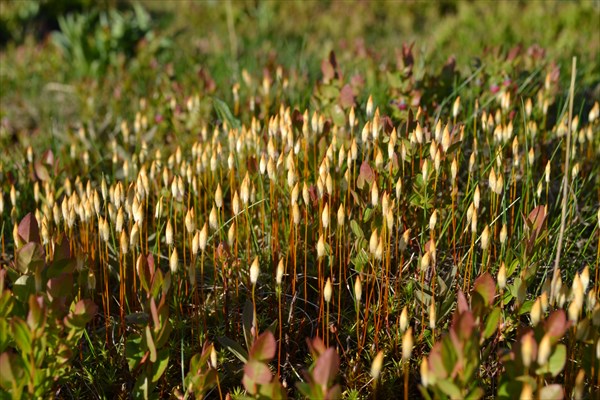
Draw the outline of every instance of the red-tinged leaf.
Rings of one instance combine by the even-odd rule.
[[[338,399],[342,398],[341,387],[339,384],[329,388],[324,395],[325,400],[331,400]]]
[[[321,355],[317,360],[312,374],[316,383],[320,385],[324,388],[328,387],[333,381],[338,372],[339,368],[339,358],[335,350],[330,347],[323,353]]]
[[[506,60],[510,62],[514,60],[514,59],[518,57],[522,50],[522,45],[519,44],[510,49],[507,55]]]
[[[74,308],[73,315],[77,317],[82,317],[82,321],[85,321],[84,324],[90,321],[95,315],[97,311],[98,307],[94,302],[88,299],[82,299],[76,303]]]
[[[150,274],[150,280],[152,280],[154,276],[155,270],[155,265],[154,258],[152,253],[149,253],[147,257],[147,263]]]
[[[538,236],[542,228],[547,215],[546,212],[546,205],[539,205],[530,212],[528,218],[529,225],[532,227],[535,232],[535,236]]]
[[[447,372],[444,366],[442,354],[442,341],[437,341],[431,351],[428,358],[429,360],[428,364],[429,368],[429,372],[433,373],[436,379],[442,379],[447,377]]]
[[[414,63],[414,57],[412,51],[414,44],[414,42],[413,42],[409,44],[407,43],[403,43],[402,46],[402,67],[404,68],[411,67]]]
[[[215,345],[208,341],[204,341],[202,349],[201,358],[203,363],[208,361],[209,358],[214,347],[214,346]]]
[[[34,164],[34,168],[35,174],[38,180],[45,182],[47,182],[51,180],[51,178],[47,168],[40,160],[36,160]]]
[[[73,289],[73,275],[69,273],[67,274],[62,274],[54,278],[48,280],[47,284],[48,294],[54,299],[66,297],[70,296]]]
[[[435,241],[433,238],[431,239],[425,243],[424,248],[425,252],[431,251],[431,250],[435,248]]]
[[[160,320],[159,320],[157,308],[156,303],[154,298],[151,298],[150,303],[151,314],[154,327],[155,326],[156,327],[160,325]]]
[[[70,259],[71,257],[71,253],[68,240],[61,234],[58,239],[58,244],[54,248],[54,262]]]
[[[360,92],[360,90],[365,84],[365,79],[359,74],[354,74],[350,80],[350,82],[351,86],[356,90]]]
[[[361,164],[359,176],[360,177],[370,184],[372,184],[375,179],[375,174],[373,170],[367,161],[366,160]]]
[[[535,60],[539,60],[546,57],[546,53],[545,49],[541,47],[537,44],[534,44],[528,48],[527,51],[527,55],[533,59]]]
[[[461,339],[464,340],[470,338],[473,333],[473,330],[475,326],[475,320],[473,315],[470,311],[460,314],[457,323],[454,328]]]
[[[243,385],[247,392],[251,395],[255,395],[257,392],[257,387],[255,382],[249,375],[245,374],[244,373],[242,381]],[[245,369],[248,364],[246,364],[244,368]]]
[[[257,384],[268,384],[272,379],[272,375],[268,365],[255,359],[251,359],[244,365],[244,375],[248,377],[251,381]]]
[[[396,152],[394,152],[390,161],[392,169],[395,174],[398,169],[399,169],[398,156]]]
[[[275,355],[277,346],[275,339],[273,335],[270,331],[266,331],[259,336],[254,343],[250,351],[250,358],[255,360],[264,361],[268,361],[272,359]]]
[[[1,270],[0,268],[0,292],[3,293],[4,293],[6,278],[7,272],[8,274],[7,270],[2,268]]]
[[[563,309],[558,309],[551,313],[549,317],[545,320],[545,329],[546,333],[550,335],[552,343],[554,343],[564,336],[564,334],[570,325],[566,318],[566,315]]]
[[[39,243],[35,242],[29,242],[22,247],[18,249],[17,254],[16,266],[18,271],[24,274],[31,273],[44,266],[45,262],[45,253],[43,247]]]
[[[484,274],[477,278],[474,284],[474,291],[480,294],[485,302],[485,305],[488,306],[492,304],[495,296],[496,285],[494,280],[490,274],[486,272]]]
[[[394,128],[394,124],[391,118],[387,115],[382,115],[380,118],[380,125],[385,133],[387,134],[391,134]]]
[[[323,81],[327,82],[332,80],[335,76],[335,72],[334,68],[329,61],[330,60],[324,59],[321,63],[321,71],[323,75]]]
[[[468,303],[464,295],[465,294],[461,291],[458,292],[457,307],[457,313],[460,314],[469,310],[469,308]]]
[[[315,359],[317,358],[327,350],[327,349],[323,341],[320,337],[315,337],[315,338],[311,340],[307,338],[307,343],[310,351],[312,355]]]
[[[25,243],[34,242],[40,243],[39,229],[37,221],[33,213],[30,212],[23,218],[19,224],[18,228],[18,232],[19,236],[23,239]]]
[[[411,106],[416,108],[417,107],[421,104],[421,99],[423,94],[422,91],[414,89],[411,93],[410,100],[410,104]]]
[[[29,327],[32,331],[36,330],[37,328],[41,328],[45,325],[44,321],[46,316],[45,311],[44,300],[42,296],[36,296],[32,295],[29,299],[29,312],[27,316],[27,323]]]
[[[340,103],[343,108],[349,108],[355,105],[355,96],[352,88],[349,84],[345,84],[347,85],[344,85],[340,92]]]
[[[55,162],[54,154],[53,154],[52,150],[48,149],[43,154],[40,161],[50,166],[53,166]]]

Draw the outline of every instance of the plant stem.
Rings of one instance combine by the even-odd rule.
[[[571,81],[569,95],[569,111],[567,135],[563,181],[562,190],[561,221],[557,249],[553,273],[550,299],[554,299],[556,294],[555,291],[555,284],[559,275],[559,265],[561,254],[565,227],[566,223],[567,204],[568,181],[570,161],[570,142],[572,127],[572,118],[573,110],[574,92],[577,58],[573,56],[572,63]]]

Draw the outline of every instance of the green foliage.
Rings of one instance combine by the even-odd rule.
[[[474,284],[474,288],[470,295],[471,299],[470,307],[465,296],[462,292],[458,292],[458,304],[448,334],[444,335],[440,341],[436,342],[427,358],[427,368],[421,370],[423,383],[422,392],[424,396],[429,396],[428,391],[432,392],[436,398],[465,398],[476,399],[481,398],[484,394],[483,388],[479,387],[476,377],[480,367],[482,353],[487,355],[491,350],[488,339],[496,332],[500,314],[493,306],[496,290],[494,281],[489,274],[482,274]]]
[[[300,393],[309,399],[336,399],[341,397],[341,389],[339,385],[333,385],[339,370],[339,358],[337,353],[333,347],[326,348],[322,340],[317,337],[311,341],[307,340],[308,346],[313,357],[314,361],[308,370],[304,371],[306,382],[298,382],[297,386]]]
[[[244,374],[242,382],[248,394],[257,399],[283,399],[287,398],[286,392],[281,385],[277,376],[274,377],[269,369],[268,362],[272,360],[276,353],[276,342],[274,336],[270,331],[266,331],[258,336],[254,342],[250,350],[248,359],[244,366]]]
[[[60,379],[65,379],[72,367],[72,359],[88,323],[96,316],[98,307],[89,299],[78,299],[72,283],[80,274],[75,268],[75,260],[71,257],[68,246],[57,244],[53,256],[47,256],[41,244],[37,222],[32,214],[28,214],[20,222],[17,230],[19,237],[25,244],[18,248],[16,262],[6,269],[0,270],[0,285],[2,292],[0,299],[0,326],[2,330],[0,337],[0,388],[14,398],[31,397],[47,397],[52,391]]]
[[[192,393],[196,399],[202,399],[206,391],[215,385],[218,378],[217,375],[217,366],[215,360],[211,360],[215,351],[213,345],[206,342],[204,345],[201,353],[194,355],[190,361],[190,367],[185,379],[185,385],[187,392]]]
[[[600,137],[598,7],[590,2],[381,2],[322,2],[182,1],[172,2],[0,1],[0,385],[0,397],[141,398],[247,398],[403,398],[420,394],[426,398],[584,398],[597,391],[600,308],[598,301]],[[575,93],[568,93],[570,56],[577,55]],[[258,280],[248,283],[249,262],[260,261]],[[567,136],[571,142],[570,167],[564,167]],[[551,277],[554,260],[560,251],[558,277]],[[562,197],[561,182],[568,183],[567,198]],[[571,98],[575,113],[567,117]]]
[[[22,43],[28,34],[34,34],[38,37],[42,37],[51,26],[56,23],[57,19],[61,16],[70,12],[78,12],[95,4],[90,0],[48,0],[26,1],[17,1],[3,0],[0,4],[0,46],[4,46],[8,43],[13,42]]]
[[[53,41],[61,50],[66,62],[70,63],[77,75],[92,77],[97,79],[102,77],[109,66],[117,67],[121,61],[118,57],[123,57],[127,60],[135,56],[136,49],[142,39],[152,40],[151,19],[146,10],[136,3],[132,11],[123,13],[113,9],[106,12],[93,12],[82,14],[68,14],[58,18],[60,31],[53,33]]]

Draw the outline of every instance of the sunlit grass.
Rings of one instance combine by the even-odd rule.
[[[76,126],[32,145],[20,138],[0,162],[1,275],[0,338],[1,363],[25,370],[22,380],[2,376],[0,387],[10,393],[46,394],[28,363],[42,370],[55,358],[65,371],[57,385],[74,393],[74,382],[90,382],[94,395],[218,396],[265,393],[267,397],[333,394],[364,397],[493,397],[562,395],[579,398],[598,389],[600,220],[599,200],[600,106],[575,87],[569,92],[555,64],[533,51],[519,53],[501,85],[491,76],[506,63],[500,56],[468,73],[430,71],[406,45],[398,68],[346,70],[333,53],[321,62],[321,75],[312,88],[307,78],[279,63],[258,74],[242,68],[242,78],[210,94],[192,85],[129,100],[133,113],[84,118]],[[28,359],[19,321],[35,321],[37,301],[44,318],[56,320],[44,330],[29,326],[36,343]],[[61,345],[76,345],[69,356],[41,357],[38,346],[47,335]],[[124,387],[116,389],[109,372],[93,360],[98,356],[123,372]],[[365,75],[378,81],[376,94],[360,82]],[[290,103],[295,90],[312,99],[309,103]],[[448,89],[444,74],[451,73],[455,81]],[[372,55],[362,54],[359,61],[374,62]],[[398,79],[410,87],[395,87]]]

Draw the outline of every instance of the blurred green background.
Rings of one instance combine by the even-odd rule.
[[[577,89],[589,98],[597,98],[600,91],[600,1],[594,1],[356,1],[169,1],[147,0],[138,2],[122,1],[65,0],[15,1],[0,0],[0,143],[4,149],[47,140],[49,133],[60,139],[60,135],[84,121],[95,121],[99,130],[118,123],[116,116],[132,118],[141,97],[149,97],[158,102],[173,98],[183,100],[191,95],[214,96],[231,103],[233,83],[245,81],[247,87],[260,84],[264,75],[274,79],[280,65],[290,87],[282,99],[302,109],[314,99],[313,85],[322,78],[321,63],[334,50],[341,71],[363,89],[356,100],[362,104],[370,92],[384,103],[389,96],[389,87],[402,84],[395,75],[402,67],[402,46],[413,44],[414,71],[422,81],[441,72],[445,64],[457,66],[449,85],[454,86],[485,64],[485,84],[497,84],[520,77],[511,75],[516,63],[510,53],[545,56],[542,65],[529,65],[532,74],[544,72],[553,61],[560,72],[560,79],[567,79],[572,55],[579,56]],[[202,109],[208,122],[215,115],[207,103]],[[242,103],[251,90],[241,90]]]

